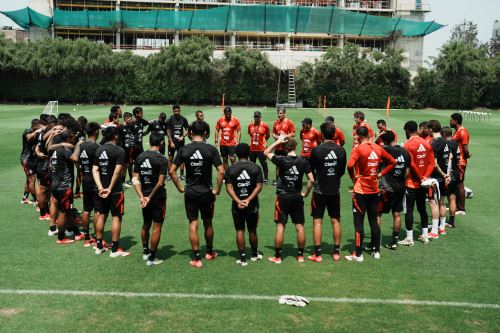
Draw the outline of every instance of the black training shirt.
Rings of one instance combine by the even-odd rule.
[[[80,145],[80,151],[79,162],[83,177],[82,182],[84,192],[85,191],[95,191],[97,188],[93,176],[92,172],[92,168],[94,164],[95,156],[97,150],[100,146],[94,141],[86,141]]]
[[[340,179],[345,174],[346,160],[346,153],[344,148],[333,142],[326,142],[318,146],[314,147],[311,153],[310,161],[311,169],[315,174],[314,193],[329,195],[337,194],[340,189]]]
[[[141,184],[141,188],[144,195],[147,196],[151,193],[158,182],[160,175],[167,175],[167,159],[158,151],[154,151],[150,150],[144,152],[140,154],[136,161],[134,165],[134,172],[138,173]],[[165,193],[161,188],[155,196],[159,194],[163,194]]]
[[[111,143],[106,143],[98,148],[95,154],[93,165],[98,166],[99,176],[100,174],[100,180],[103,188],[108,188],[111,182],[116,165],[123,165],[124,163],[125,152],[124,152],[123,148]],[[121,180],[121,177],[119,176],[111,193],[118,193],[123,191]]]
[[[308,175],[311,171],[309,163],[306,159],[296,156],[281,156],[273,155],[272,160],[271,160],[279,169],[279,176],[277,179],[276,194],[300,193],[302,189],[302,179],[304,174]]]
[[[239,161],[229,167],[226,171],[225,176],[225,180],[226,184],[232,184],[234,191],[236,195],[240,200],[244,200],[252,194],[256,187],[258,183],[263,183],[263,175],[261,167],[252,162],[248,161]],[[256,196],[252,202],[254,203],[258,201],[258,199]]]
[[[51,154],[50,159],[50,167],[52,179],[51,191],[56,191],[67,190],[68,188],[72,188],[73,184],[74,174],[73,169],[73,163],[70,158],[72,154],[72,152],[69,148],[65,147],[60,147]]]
[[[400,193],[405,191],[406,168],[409,168],[411,163],[411,158],[410,154],[406,150],[406,149],[398,145],[394,146],[383,146],[383,149],[387,151],[396,161],[396,165],[391,171],[381,178],[381,183],[383,188],[388,191],[393,192]]]

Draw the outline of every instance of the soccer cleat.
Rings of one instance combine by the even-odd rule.
[[[370,252],[374,250],[374,248],[373,244],[369,243],[368,245],[364,246],[363,251],[367,251]]]
[[[148,260],[146,261],[146,265],[149,266],[159,265],[163,263],[165,261],[157,258],[153,259],[155,260]]]
[[[85,239],[85,235],[82,233],[78,234],[80,235],[75,235],[74,240],[76,241],[80,241]]]
[[[130,188],[132,186],[127,183],[123,183],[122,186],[126,189]]]
[[[406,238],[398,242],[399,245],[409,246],[413,246],[414,245],[414,241],[410,239]]]
[[[190,265],[196,268],[202,268],[202,263],[201,259],[198,260],[194,259],[190,261]]]
[[[168,175],[167,174],[166,181],[171,181],[171,177]]]
[[[39,209],[38,205],[35,205],[35,209],[38,213],[40,211],[40,207]]]
[[[93,246],[91,245],[95,243],[95,240],[91,238],[92,239],[86,240],[85,240],[83,245],[84,247],[88,247]]]
[[[187,178],[183,175],[182,175],[178,178],[182,181],[185,181],[186,179]]]
[[[304,256],[298,255],[296,258],[299,263],[305,262],[304,261]]]
[[[82,197],[82,193],[80,192],[76,192],[74,195],[74,199],[81,198]]]
[[[429,237],[427,236],[420,235],[419,237],[418,235],[418,240],[425,244],[428,244],[429,242]]]
[[[310,256],[308,256],[308,260],[320,263],[322,262],[322,257],[320,254],[319,256],[315,254],[314,254]]]
[[[355,261],[360,262],[364,261],[363,255],[359,256],[359,257],[354,253],[350,254],[352,255],[346,255],[344,258],[349,261]]]
[[[263,182],[266,186],[268,183],[268,179],[266,179],[264,178]]]
[[[58,234],[58,230],[57,229],[53,231],[49,229],[48,232],[48,236],[54,236]]]
[[[335,262],[341,261],[340,260],[340,254],[336,252],[334,253],[333,253],[332,257]]]
[[[110,255],[111,258],[121,257],[125,257],[130,255],[130,253],[125,251],[124,250],[119,248],[116,252],[111,252]]]
[[[103,249],[96,248],[94,253],[97,255],[98,255],[107,251],[107,248],[105,247],[101,248]]]
[[[46,215],[39,216],[39,220],[42,221],[50,220],[50,214],[44,214]]]
[[[129,185],[130,186],[134,185],[133,184],[131,180],[128,180],[125,184]]]
[[[243,261],[238,259],[237,261],[236,259],[236,264],[240,265],[241,266],[246,267],[248,265],[247,261]]]
[[[65,238],[61,240],[57,239],[56,242],[56,244],[63,245],[69,244],[74,242],[74,240],[69,239]]]
[[[466,211],[464,210],[457,210],[455,214],[456,215],[466,215]]]
[[[102,242],[103,248],[107,248],[105,249],[109,248],[109,246],[104,240]],[[97,244],[95,241],[93,247],[94,250],[97,249]]]
[[[447,223],[444,225],[449,228],[455,228],[456,227],[455,224],[451,224]]]
[[[66,229],[65,234],[65,236],[68,237],[74,237],[74,232],[72,231],[67,231]]]
[[[380,252],[373,251],[371,254],[374,259],[380,259]]]
[[[431,232],[430,234],[429,232],[427,237],[430,239],[437,239],[439,238],[439,234],[433,233]]]
[[[207,260],[211,260],[215,259],[218,255],[217,252],[213,251],[210,255],[210,253],[206,253],[205,258]]]
[[[394,242],[390,242],[390,243],[384,245],[385,248],[392,250],[396,250],[398,246],[398,243],[396,242],[392,243]]]
[[[439,229],[439,234],[442,235],[446,235],[447,231],[446,233],[446,229]]]
[[[277,257],[269,257],[268,259],[269,261],[274,263],[276,264],[280,264],[282,263],[282,259]]]
[[[21,199],[21,204],[30,205],[34,204],[33,203],[32,201],[27,198],[22,200]]]
[[[263,258],[262,254],[258,253],[260,254],[256,254],[258,255],[254,257],[254,256],[251,257],[251,261],[255,262],[261,260]]]
[[[149,253],[147,254],[143,254],[143,260],[147,261],[148,260],[149,260],[150,253],[149,255]]]

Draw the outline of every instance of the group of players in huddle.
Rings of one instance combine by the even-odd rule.
[[[269,176],[267,159],[276,165],[275,238],[275,254],[268,260],[278,264],[282,262],[282,248],[285,229],[289,216],[297,232],[297,261],[304,262],[305,234],[304,198],[312,192],[311,205],[314,251],[307,259],[322,262],[321,240],[323,215],[327,209],[333,228],[333,261],[340,261],[341,226],[340,221],[340,184],[346,168],[353,183],[352,202],[355,231],[355,252],[344,257],[350,261],[363,261],[363,251],[369,251],[376,260],[380,258],[381,234],[380,227],[382,214],[393,213],[393,231],[391,241],[384,246],[395,251],[399,245],[413,246],[413,212],[415,204],[420,215],[422,234],[417,238],[425,244],[446,233],[446,226],[455,227],[455,214],[465,214],[463,181],[469,153],[468,146],[469,136],[459,113],[451,114],[450,127],[443,126],[436,120],[420,123],[409,121],[403,126],[408,141],[402,146],[398,145],[396,132],[388,128],[383,118],[377,122],[378,132],[375,136],[362,111],[354,112],[353,146],[349,159],[344,148],[345,136],[330,115],[317,131],[309,118],[303,119],[300,134],[302,149],[298,155],[294,123],[286,117],[286,110],[279,107],[272,129],[263,121],[260,111],[254,112],[254,121],[248,125],[249,144],[241,142],[241,125],[229,106],[224,108],[224,114],[215,125],[215,147],[207,143],[211,131],[202,111],[196,111],[196,120],[189,125],[176,104],[169,118],[162,112],[157,120],[145,121],[142,107],[135,107],[131,114],[114,105],[104,124],[89,122],[83,117],[76,119],[66,112],[55,116],[42,114],[39,119],[32,119],[31,128],[24,130],[21,163],[27,177],[22,204],[34,203],[40,212],[39,220],[50,220],[48,236],[57,236],[57,244],[68,244],[79,240],[99,254],[109,250],[111,258],[131,255],[119,247],[122,217],[124,213],[124,188],[133,186],[138,196],[143,217],[142,231],[143,257],[149,267],[164,262],[156,256],[166,210],[167,195],[164,182],[171,180],[179,192],[183,193],[193,255],[190,266],[202,268],[198,230],[200,215],[203,224],[206,247],[205,260],[213,260],[218,256],[213,247],[214,230],[212,222],[216,197],[220,194],[223,184],[232,200],[232,211],[239,257],[236,264],[247,266],[244,232],[248,230],[252,261],[262,260],[262,255],[258,250],[259,195]],[[83,197],[82,233],[76,222],[73,204],[74,197]],[[371,242],[364,247],[364,216],[367,215],[371,232]],[[110,245],[103,238],[104,228],[109,213],[112,221]],[[399,240],[402,207],[404,206],[406,238]],[[430,232],[426,207],[429,201],[432,222]],[[143,149],[143,137],[149,134],[149,149]],[[90,219],[93,212],[94,238],[90,231]],[[448,199],[450,216],[447,222],[445,200]],[[212,182],[212,167],[216,169],[216,181]],[[302,182],[305,175],[307,182],[304,192]],[[275,142],[267,146],[271,134]],[[77,165],[76,191],[74,169]],[[192,142],[185,144],[187,136]],[[168,150],[168,160],[164,155]]]

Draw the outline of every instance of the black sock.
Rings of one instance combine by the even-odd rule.
[[[34,195],[32,195],[32,200],[33,202],[37,202],[36,196]]]
[[[65,231],[62,229],[58,231],[58,240],[63,240],[65,237]]]
[[[451,216],[449,217],[449,221],[448,223],[453,226],[455,226],[455,222],[454,219],[455,221],[455,216]]]
[[[29,197],[30,192],[24,192],[22,199],[25,200]]]
[[[112,252],[117,252],[118,250],[118,241],[112,241]]]
[[[197,260],[201,260],[201,258],[200,251],[198,250],[193,250],[194,254],[194,259]]]
[[[147,243],[143,243],[143,254],[149,254],[151,253]]]
[[[55,225],[50,225],[49,228],[50,231],[56,231],[57,230],[57,226]]]
[[[279,247],[275,248],[275,257],[277,258],[281,258],[282,253],[282,249],[281,247],[277,248]]]
[[[41,206],[40,211],[40,216],[43,216],[47,214],[47,210],[46,207],[44,207],[42,208]]]
[[[102,239],[96,239],[96,244],[98,249],[103,249],[103,244]]]
[[[298,248],[298,252],[297,256],[303,256],[304,248]]]
[[[258,256],[258,252],[257,248],[253,249],[255,248],[252,248],[252,257],[257,257]]]
[[[356,246],[356,256],[358,256],[358,257],[362,255],[362,246]]]
[[[79,228],[76,226],[74,226],[69,230],[73,231],[75,236],[77,236],[81,234]]]
[[[392,243],[397,243],[399,236],[399,232],[397,232],[393,231],[392,236]]]
[[[80,193],[80,186],[77,186],[75,190],[75,193]]]
[[[333,250],[334,254],[336,254],[334,253],[339,254],[340,252],[340,245],[334,245],[334,252]]]
[[[241,262],[245,262],[247,261],[246,254],[244,250],[240,250],[242,251],[239,251],[240,259]]]
[[[124,175],[121,179],[122,183],[125,183],[126,178]]]
[[[207,246],[207,252],[208,254],[212,254],[213,252],[213,247],[211,246]]]
[[[90,240],[90,237],[89,228],[85,228],[87,229],[83,229],[84,234],[85,236],[85,240]]]
[[[322,252],[321,245],[316,246],[315,244],[315,252],[316,256],[321,256]]]
[[[156,257],[156,251],[151,250],[149,256],[148,260],[150,261],[154,261]]]

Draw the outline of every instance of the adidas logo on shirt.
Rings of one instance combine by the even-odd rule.
[[[52,154],[51,158],[56,159],[57,157],[56,151],[54,151],[53,156]]]
[[[201,159],[199,160],[203,159],[203,158],[199,150],[196,150],[192,155],[190,158],[191,159]]]
[[[395,160],[398,162],[405,163],[405,159],[404,159],[403,155],[401,155]]]
[[[108,157],[106,151],[103,151],[100,156],[99,159],[106,159],[107,161]]]
[[[337,159],[337,157],[334,151],[332,149],[327,156],[326,155],[325,160],[328,160]]]
[[[449,152],[449,149],[447,145],[445,145],[444,152]]]
[[[424,144],[420,144],[418,150],[417,148],[417,152],[426,152],[426,150],[424,146],[422,145]]]
[[[379,158],[377,154],[373,151],[372,151],[369,156],[368,159],[371,160],[378,160]]]
[[[152,169],[152,167],[150,163],[149,159],[147,159],[141,164],[141,168],[147,168]]]
[[[294,165],[293,167],[289,169],[289,173],[294,175],[298,175],[299,173],[297,167]]]
[[[238,176],[237,180],[249,180],[251,179],[246,170],[243,170],[239,176]]]
[[[88,155],[85,150],[83,150],[80,155],[80,158],[89,158]]]

